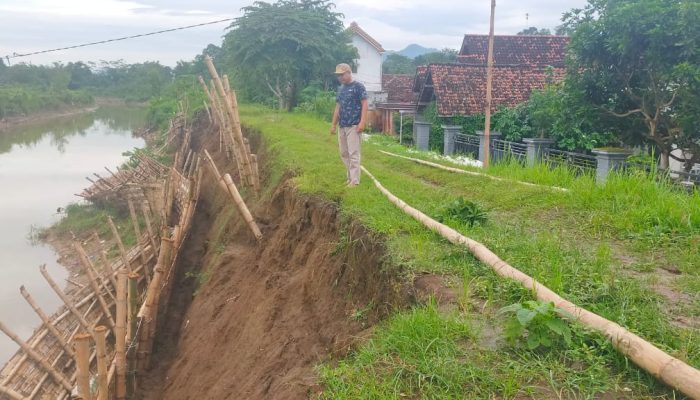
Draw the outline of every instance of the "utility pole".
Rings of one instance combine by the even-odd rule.
[[[484,140],[484,168],[488,168],[490,160],[490,131],[491,115],[492,93],[493,67],[494,25],[494,18],[495,14],[496,0],[491,0],[490,29],[488,43],[487,66],[486,96],[485,117]]]

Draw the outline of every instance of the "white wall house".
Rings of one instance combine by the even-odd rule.
[[[352,43],[358,50],[359,57],[356,61],[357,67],[357,71],[353,74],[355,79],[364,84],[368,92],[369,104],[370,109],[374,109],[377,103],[386,101],[386,94],[382,89],[382,56],[385,51],[379,42],[378,42],[358,26],[357,22],[352,22],[348,28],[352,33]]]

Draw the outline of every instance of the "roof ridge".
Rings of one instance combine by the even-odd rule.
[[[540,37],[561,38],[570,38],[570,36],[566,35],[529,35],[507,34],[497,34],[493,36],[496,37],[525,37],[523,38],[532,37]],[[484,37],[488,38],[489,35],[487,34],[469,33],[465,33],[464,36],[480,37]]]
[[[367,32],[362,29],[356,21],[352,21],[348,28],[350,30],[367,41],[371,45],[379,52],[382,53],[387,52],[383,47],[377,40],[370,36]]]

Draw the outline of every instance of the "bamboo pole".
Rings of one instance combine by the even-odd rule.
[[[90,386],[90,334],[84,333],[86,334],[80,334],[74,337],[75,358],[76,368],[76,379],[78,391],[78,395],[83,399],[88,400],[92,400],[92,396]]]
[[[94,267],[85,251],[77,241],[73,243],[74,248],[78,254],[84,269],[88,277],[89,284],[92,288],[106,318],[112,330],[114,330],[115,324],[110,309],[102,295],[98,282],[98,280],[94,273]]]
[[[153,253],[155,253],[157,250],[155,235],[150,217],[150,212],[149,205],[147,201],[143,201],[141,204],[142,213],[144,216],[146,227]]]
[[[72,386],[68,380],[51,366],[46,360],[45,357],[40,354],[25,342],[17,335],[1,322],[0,323],[0,330],[17,344],[18,344],[24,353],[37,364],[46,372],[47,372],[51,375],[55,382],[62,386],[65,390],[72,391]]]
[[[42,321],[44,325],[52,334],[61,345],[64,351],[72,357],[73,353],[72,349],[62,335],[51,321],[50,319],[39,306],[26,289],[23,285],[20,288],[20,292],[27,302],[32,308]]]
[[[700,371],[673,357],[619,325],[568,301],[534,279],[506,263],[484,245],[470,238],[464,236],[455,230],[432,219],[389,192],[365,167],[360,167],[372,179],[376,187],[394,204],[405,213],[454,244],[464,246],[479,260],[493,269],[499,276],[513,280],[534,293],[538,300],[552,302],[560,311],[560,316],[566,319],[572,316],[583,325],[604,335],[616,349],[640,367],[667,384],[692,398],[700,398]]]
[[[493,66],[494,62],[493,58],[494,36],[494,23],[496,0],[491,0],[490,27],[488,40],[487,63],[485,114],[484,139],[484,157],[483,164],[484,168],[488,168],[490,163],[490,130],[491,118],[492,96]]]
[[[115,348],[116,370],[117,376],[115,390],[117,400],[122,400],[126,398],[126,367],[125,360],[127,305],[127,278],[128,272],[123,268],[118,271],[117,288],[116,320],[115,339]]]
[[[203,101],[203,104],[208,117],[208,118],[210,125],[213,121],[212,116],[212,114],[206,101]]]
[[[98,239],[98,243],[99,247],[98,252],[100,256],[103,265],[104,273],[106,273],[112,285],[115,291],[117,284],[113,268],[112,267],[112,263],[108,260],[107,253],[101,241],[97,235],[97,232],[94,232],[94,234]]]
[[[45,265],[40,265],[40,271],[45,279],[70,311],[78,320],[82,327],[87,331],[91,333],[94,331],[91,326],[78,310],[71,300],[67,297],[48,273]]]
[[[381,153],[390,156],[412,161],[416,163],[440,169],[451,172],[475,176],[484,177],[492,180],[523,185],[533,187],[559,191],[568,192],[569,190],[565,188],[554,186],[550,186],[542,185],[510,179],[502,178],[488,174],[450,167],[424,160],[405,156],[381,150],[378,151]]]
[[[109,396],[108,371],[108,366],[106,344],[106,338],[107,328],[103,326],[99,326],[95,328],[96,335],[95,339],[97,364],[97,381],[98,391],[97,400],[108,400]]]
[[[229,194],[233,199],[235,204],[257,240],[261,240],[262,234],[253,217],[232,180],[229,174],[226,174],[222,177],[213,160],[206,149],[204,151],[204,155],[207,160],[213,174],[214,174],[217,181]]]
[[[127,337],[126,341],[132,350],[127,352],[127,395],[129,396],[133,395],[136,389],[135,371],[136,365],[136,350],[133,346],[134,339],[136,335],[138,318],[137,319],[138,307],[138,283],[139,275],[136,273],[131,273],[128,277],[128,294],[127,298],[128,304],[128,312]]]
[[[115,239],[117,243],[122,260],[124,264],[123,268],[125,268],[129,272],[131,272],[131,266],[124,246],[120,236],[116,227],[111,217],[112,216],[107,216],[108,223]]]
[[[133,202],[130,197],[127,201],[131,219],[134,231],[136,235],[136,246],[140,249],[140,253],[142,264],[144,269],[144,273],[147,282],[150,282],[150,273],[149,275],[147,260],[145,252],[145,246],[141,246],[141,238],[142,238],[140,226],[139,225],[135,207]]]
[[[233,128],[233,138],[241,154],[241,161],[245,175],[250,178],[252,174],[251,164],[248,156],[245,151],[245,147],[243,141],[243,136],[240,124],[236,113],[234,101],[233,103],[231,98],[235,99],[235,95],[233,96],[226,96],[226,92],[215,68],[211,57],[207,56],[205,58],[205,62],[210,73],[213,79],[220,96],[224,101],[226,107],[224,107],[230,118]]]
[[[19,393],[9,388],[2,385],[0,385],[0,393],[9,397],[13,400],[30,400],[30,398],[26,397]]]
[[[234,111],[235,119],[234,123],[236,134],[242,141],[245,140],[243,136],[238,107],[237,99],[235,90],[231,90],[229,94],[231,105]],[[258,180],[254,178],[256,178],[253,174],[252,164],[250,164],[249,179],[252,179],[252,182],[250,182],[253,186],[256,192],[259,193],[260,189]],[[250,149],[248,146],[246,154],[245,152],[246,157],[250,158]]]

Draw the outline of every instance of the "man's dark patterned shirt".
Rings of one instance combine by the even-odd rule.
[[[349,127],[359,124],[361,117],[361,101],[367,98],[367,93],[363,84],[357,81],[353,81],[346,85],[344,84],[339,87],[337,91],[336,102],[340,105],[339,118],[340,127]]]

